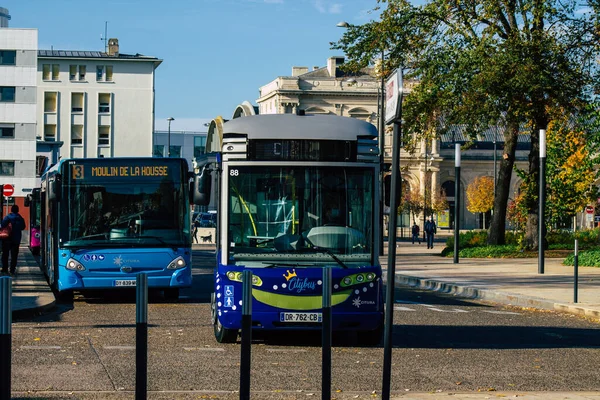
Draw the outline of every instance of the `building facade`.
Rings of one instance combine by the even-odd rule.
[[[37,130],[36,135],[40,144],[63,143],[56,149],[59,158],[79,157],[83,158],[98,157],[151,156],[153,151],[155,80],[155,70],[163,61],[157,58],[138,54],[132,55],[120,53],[118,39],[108,39],[108,52],[42,50],[38,52],[37,78],[38,90]]]
[[[0,31],[0,184],[8,184],[14,186],[14,195],[8,199],[9,205],[13,203],[22,206],[25,198],[35,185],[36,141],[36,119],[37,97],[36,81],[38,34],[37,29],[15,29],[1,26]],[[7,20],[7,11],[3,8],[0,13],[4,15],[3,19]]]
[[[168,157],[169,153],[167,149],[170,142],[170,157],[181,157],[187,160],[190,171],[194,171],[195,162],[196,158],[206,153],[206,148],[207,132],[179,131],[155,131],[153,141],[153,157]]]

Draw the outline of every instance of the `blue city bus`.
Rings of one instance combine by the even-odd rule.
[[[189,194],[191,174],[185,159],[175,158],[88,158],[84,159],[63,159],[44,173],[41,178],[41,264],[51,287],[59,299],[71,300],[74,292],[95,289],[117,289],[135,286],[137,273],[147,273],[149,287],[163,289],[166,298],[174,300],[178,298],[180,288],[192,286]]]
[[[359,343],[370,345],[379,344],[383,329],[383,293],[382,272],[378,257],[379,174],[380,170],[376,128],[372,124],[353,118],[328,115],[283,115],[244,116],[224,123],[219,137],[208,138],[209,142],[222,144],[221,151],[200,160],[192,197],[196,205],[207,205],[213,195],[219,198],[218,204],[216,265],[211,303],[215,338],[219,342],[236,342],[241,327],[242,297],[242,272],[250,269],[253,275],[252,325],[254,330],[274,331],[289,330],[320,330],[322,325],[322,284],[323,268],[332,268],[332,319],[334,331],[356,331]]]

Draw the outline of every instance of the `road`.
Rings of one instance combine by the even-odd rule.
[[[598,364],[600,358],[600,325],[572,315],[502,307],[408,289],[396,291],[393,340],[392,392],[399,394],[410,392],[495,391],[600,391]],[[99,293],[76,297],[73,304],[62,304],[52,313],[29,320],[14,321],[13,326],[12,394],[24,398],[52,398],[119,399],[131,398],[135,387],[135,294],[133,290],[125,293]],[[214,254],[194,251],[194,287],[182,291],[182,299],[176,303],[166,302],[159,293],[150,293],[149,318],[149,370],[148,389],[153,398],[224,398],[238,398],[240,350],[239,344],[218,344],[214,339],[210,316],[209,302]],[[320,397],[321,356],[320,333],[286,335],[253,335],[251,386],[254,398],[277,399]],[[356,348],[353,335],[336,335],[334,339],[332,381],[335,399],[372,398],[372,394],[381,392],[383,348]]]

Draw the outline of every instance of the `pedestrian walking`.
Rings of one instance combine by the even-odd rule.
[[[419,226],[416,223],[416,221],[413,222],[412,231],[412,244],[414,244],[416,239],[418,242],[418,244],[421,244],[420,235],[419,237],[420,230]]]
[[[2,268],[1,272],[6,275],[9,271],[9,254],[10,256],[10,274],[13,275],[16,273],[17,259],[23,230],[25,229],[25,222],[23,218],[19,213],[19,209],[18,205],[13,205],[11,208],[11,213],[6,216],[0,223],[0,227],[6,227],[9,223],[11,226],[11,232],[8,238],[2,241]]]
[[[193,242],[198,243],[199,243],[197,235],[200,224],[198,220],[196,218],[193,223]]]
[[[433,249],[433,246],[434,236],[437,232],[437,228],[432,216],[430,219],[426,220],[424,228],[426,234],[427,246],[428,249]]]

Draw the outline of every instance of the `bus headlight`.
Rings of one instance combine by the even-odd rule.
[[[174,270],[184,268],[186,265],[186,263],[183,257],[179,256],[170,263],[167,268],[168,269]]]
[[[232,281],[238,282],[242,282],[244,280],[242,279],[243,275],[242,272],[234,271],[227,271],[226,274],[227,278]],[[252,277],[252,282],[253,286],[262,286],[263,283],[261,278],[258,276],[253,274]]]
[[[67,262],[66,267],[68,270],[77,271],[84,271],[85,269],[85,267],[80,263],[74,259],[72,258],[70,258]]]

